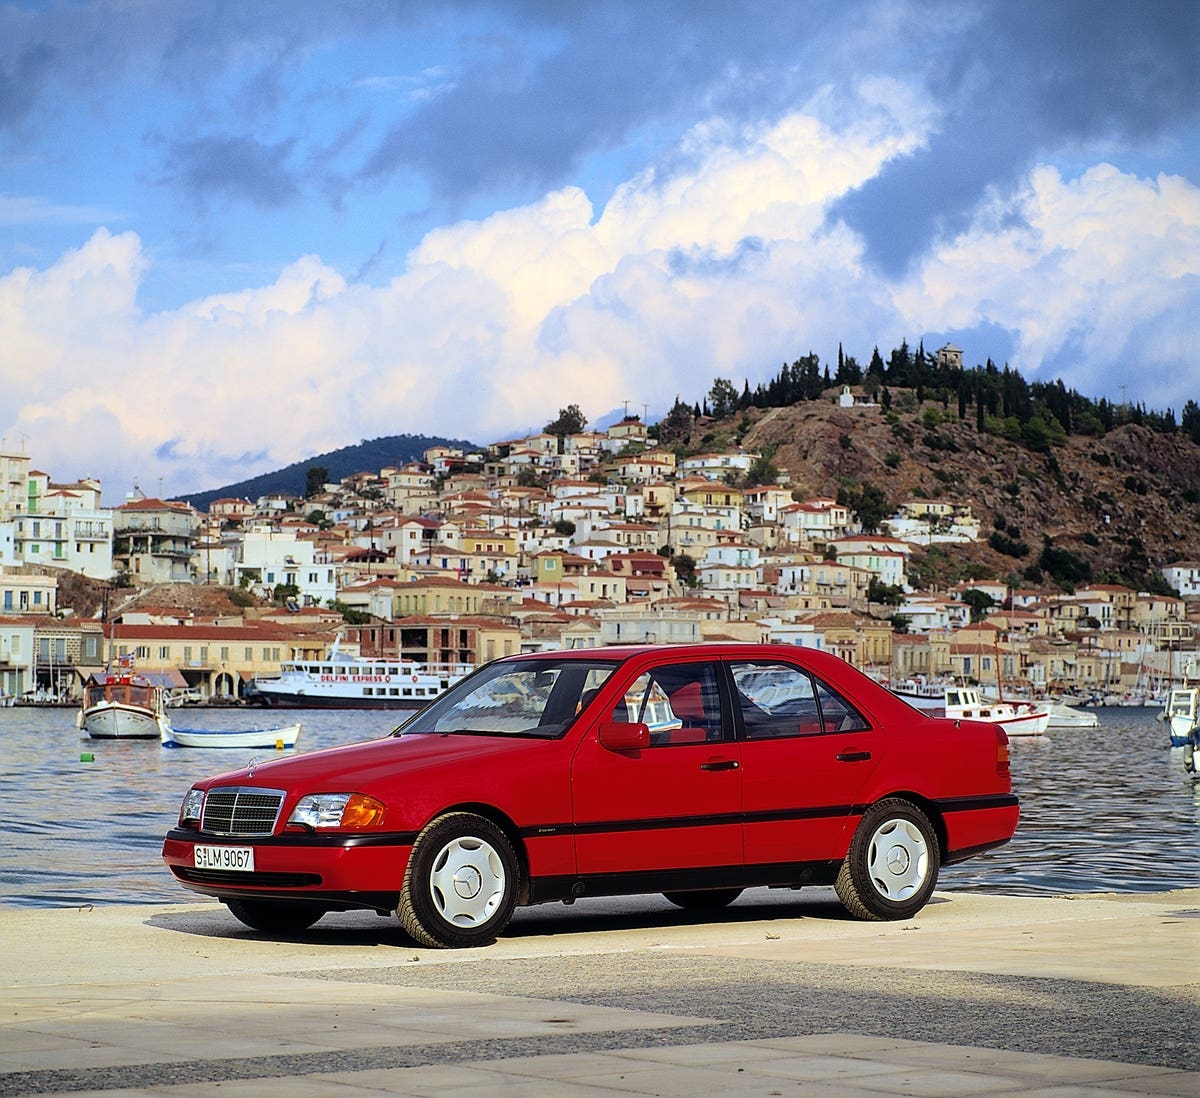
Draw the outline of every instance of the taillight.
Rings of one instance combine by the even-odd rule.
[[[997,726],[996,730],[997,738],[997,748],[996,761],[998,774],[1005,777],[1010,777],[1010,748],[1008,738],[1005,732]]]

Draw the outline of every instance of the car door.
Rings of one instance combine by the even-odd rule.
[[[840,860],[860,812],[863,790],[886,749],[886,733],[873,725],[851,702],[802,667],[781,661],[731,661],[729,665],[742,745],[741,756],[745,821],[744,846],[747,866]]]
[[[578,871],[582,875],[624,875],[666,870],[701,870],[742,865],[740,745],[734,739],[731,714],[719,688],[719,668],[714,660],[659,664],[614,686],[616,693],[604,692],[608,702],[575,752],[572,768],[572,790]],[[647,724],[651,743],[643,749],[614,752],[600,745],[596,730],[601,720]]]

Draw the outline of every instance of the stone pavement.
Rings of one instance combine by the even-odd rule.
[[[918,916],[902,923],[861,923],[848,919],[826,889],[796,893],[750,892],[719,916],[701,920],[654,897],[598,900],[520,911],[504,938],[484,950],[432,951],[411,945],[394,922],[366,913],[329,915],[304,935],[279,940],[248,931],[216,903],[41,910],[0,909],[0,1095],[63,1094],[289,1096],[431,1095],[480,1097],[510,1091],[524,1095],[1054,1095],[1200,1095],[1200,889],[1145,895],[1034,898],[943,892]]]

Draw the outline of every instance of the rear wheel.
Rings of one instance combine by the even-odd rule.
[[[869,808],[859,824],[835,882],[837,895],[849,912],[860,919],[889,920],[908,918],[925,906],[936,885],[940,863],[938,842],[929,818],[915,805],[898,797],[878,802]]]
[[[739,897],[743,890],[739,888],[696,891],[676,891],[663,893],[664,897],[673,904],[683,909],[693,911],[714,911],[726,907]]]
[[[307,929],[319,920],[326,912],[326,908],[314,904],[298,902],[247,900],[230,899],[225,901],[227,907],[236,918],[250,928],[269,933],[295,933]]]
[[[449,813],[431,822],[418,836],[410,856],[403,883],[397,915],[404,930],[420,944],[431,947],[462,948],[489,944],[506,928],[514,910],[520,882],[520,862],[503,830],[487,819],[469,812]]]

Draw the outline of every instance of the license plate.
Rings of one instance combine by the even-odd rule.
[[[210,846],[196,845],[194,849],[194,864],[195,868],[242,872],[254,872],[254,849],[250,847],[220,846]]]

